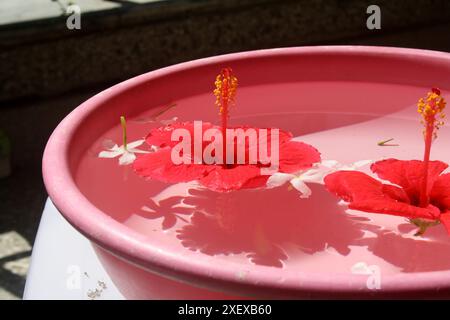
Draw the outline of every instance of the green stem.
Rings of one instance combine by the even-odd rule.
[[[397,144],[388,144],[388,142],[390,142],[394,140],[394,138],[389,138],[391,139],[384,140],[377,143],[378,146],[400,146]]]
[[[437,225],[441,222],[438,220],[432,221],[428,221],[418,218],[414,218],[416,219],[410,219],[410,222],[419,228],[417,232],[416,231],[415,236],[423,236],[426,231],[429,227],[432,227]]]
[[[126,125],[126,121],[124,116],[121,116],[120,118],[121,124],[123,131],[123,136],[122,134],[123,140],[123,146],[126,151],[127,149],[127,136]]]

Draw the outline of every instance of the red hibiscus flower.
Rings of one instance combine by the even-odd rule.
[[[214,93],[221,118],[221,127],[216,127],[209,123],[202,123],[201,128],[202,132],[212,128],[218,133],[222,141],[222,148],[215,149],[211,147],[212,141],[203,141],[203,136],[196,137],[195,122],[176,123],[152,130],[146,138],[146,142],[152,146],[160,147],[157,152],[148,154],[137,159],[133,166],[135,171],[141,176],[171,183],[184,182],[196,180],[211,190],[223,192],[245,188],[255,188],[265,186],[269,175],[262,175],[261,170],[273,165],[260,157],[260,152],[255,152],[256,146],[250,144],[250,138],[245,138],[240,142],[235,138],[229,144],[227,136],[229,109],[234,103],[238,81],[230,68],[226,68],[216,77]],[[315,148],[300,142],[291,141],[292,137],[291,133],[280,130],[267,129],[266,151],[272,153],[271,138],[274,132],[279,133],[278,138],[279,157],[278,162],[278,171],[288,173],[309,168],[315,163],[320,161],[320,154]],[[179,142],[172,140],[172,133],[177,129],[182,129],[192,137],[187,145],[188,152],[183,149],[183,156],[189,160],[177,164],[172,158],[172,153]],[[214,153],[221,161],[210,162],[196,158],[199,154],[194,151],[200,149],[203,156],[205,148],[214,149]],[[237,150],[238,144],[245,153],[245,159],[250,160],[249,154],[253,155],[253,161],[237,161]],[[227,154],[232,149],[236,149],[234,153],[234,161],[229,162],[227,156],[232,157],[231,153]],[[264,141],[262,134],[257,128],[256,138],[259,143],[259,137]],[[256,129],[242,126],[234,129],[251,130]]]
[[[236,164],[232,165],[196,163],[186,164],[175,164],[171,158],[172,148],[179,142],[170,140],[173,130],[182,128],[187,130],[194,136],[194,125],[191,121],[183,123],[176,123],[152,130],[146,138],[146,142],[150,145],[159,147],[158,151],[141,156],[134,162],[133,167],[137,174],[144,177],[171,183],[184,182],[196,180],[209,189],[222,192],[247,188],[265,187],[269,175],[261,175],[261,169],[268,166],[259,161],[255,164]],[[309,168],[315,163],[320,161],[320,153],[313,147],[301,142],[291,141],[292,137],[291,133],[279,130],[279,172],[291,173]],[[209,123],[202,123],[202,130],[213,128],[221,131],[221,127],[216,127]],[[249,154],[251,146],[245,142],[245,153]],[[267,140],[270,141],[272,129],[267,129]],[[208,145],[212,142],[202,142],[202,152]],[[194,139],[192,139],[192,154],[194,154]],[[244,130],[253,128],[245,127],[239,127]]]
[[[449,165],[439,161],[431,161],[429,167],[430,203],[425,207],[419,207],[420,189],[422,182],[421,170],[423,166],[423,161],[414,160],[408,161],[392,159],[375,162],[370,169],[381,178],[396,185],[385,184],[361,172],[355,171],[338,171],[325,177],[325,182],[327,189],[349,203],[349,208],[367,212],[382,213],[407,217],[413,219],[423,219],[427,221],[440,221],[450,234],[450,174],[441,174]],[[420,220],[413,220],[416,224],[420,224]]]
[[[430,153],[432,140],[436,137],[436,130],[442,125],[443,111],[445,107],[445,102],[438,89],[433,89],[425,99],[419,99],[418,110],[423,116],[425,144],[424,161],[415,160],[405,161],[406,160],[389,159],[377,162],[371,166],[371,170],[380,178],[393,184],[385,184],[361,172],[353,171],[339,171],[326,176],[324,180],[327,189],[349,203],[349,208],[362,211],[387,214],[408,217],[412,223],[419,227],[417,235],[422,235],[428,227],[442,223],[450,235],[450,173],[442,174],[449,165],[440,161],[430,161]]]

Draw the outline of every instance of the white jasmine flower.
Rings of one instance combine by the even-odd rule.
[[[120,156],[119,161],[119,165],[128,165],[134,162],[136,158],[136,153],[149,153],[149,151],[142,150],[136,149],[146,141],[142,139],[129,143],[127,143],[127,134],[126,121],[124,116],[120,116],[120,120],[122,128],[122,133],[123,145],[119,146],[116,144],[109,148],[105,151],[101,151],[97,157],[104,158],[114,158]],[[152,150],[156,151],[157,147],[151,146]]]
[[[301,193],[300,198],[307,198],[312,194],[311,190],[306,183],[323,183],[323,178],[326,172],[317,167],[314,167],[308,170],[303,170],[292,174],[286,173],[277,172],[270,176],[267,182],[267,187],[272,188],[277,187],[289,182],[293,188],[297,190]]]
[[[361,160],[348,165],[344,165],[334,160],[325,160],[320,163],[315,164],[312,168],[306,170],[302,170],[295,173],[285,173],[277,172],[270,176],[267,182],[267,188],[273,188],[278,187],[288,182],[289,182],[292,187],[300,192],[300,198],[309,198],[312,193],[311,189],[307,185],[307,183],[312,183],[323,184],[323,180],[325,176],[334,171],[343,170],[348,170],[352,171],[369,164],[373,162],[372,160]]]
[[[149,153],[149,151],[142,150],[136,149],[146,141],[143,139],[128,143],[125,147],[124,145],[119,146],[116,144],[112,147],[105,151],[101,151],[97,157],[104,158],[114,158],[120,156],[119,161],[119,165],[127,165],[133,163],[136,158],[136,153]],[[151,147],[154,149],[154,146]]]

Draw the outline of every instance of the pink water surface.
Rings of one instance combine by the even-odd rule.
[[[279,268],[281,282],[285,271],[337,274],[349,274],[356,263],[379,266],[382,275],[410,272],[446,270],[450,268],[450,240],[442,226],[431,228],[423,238],[413,237],[414,230],[404,218],[350,211],[320,185],[312,185],[312,196],[308,199],[301,199],[295,190],[289,190],[287,185],[269,190],[247,190],[223,194],[201,189],[194,183],[184,183],[171,185],[156,181],[146,181],[135,174],[130,166],[119,166],[117,159],[101,159],[96,156],[108,139],[121,145],[121,129],[118,118],[117,125],[93,142],[80,161],[76,174],[76,181],[81,191],[92,203],[114,219],[147,236],[147,241],[160,246],[170,253],[188,255],[192,257],[209,256],[216,264],[235,262],[236,277],[243,277],[254,268]],[[375,160],[390,156],[402,159],[421,159],[423,146],[422,132],[415,106],[417,99],[425,94],[429,88],[388,84],[356,82],[316,82],[282,83],[239,87],[236,106],[231,112],[230,124],[275,127],[290,131],[300,140],[313,145],[322,153],[322,158],[347,163],[365,159]],[[173,101],[177,105],[163,114],[158,119],[169,119],[175,116],[181,121],[201,120],[217,123],[219,119],[212,92]],[[142,138],[159,123],[145,121],[165,107],[149,103],[149,110],[143,114],[127,114],[129,142]],[[450,162],[450,153],[446,145],[450,135],[450,129],[443,126],[433,148],[432,158]],[[397,147],[379,147],[376,142],[393,137]]]

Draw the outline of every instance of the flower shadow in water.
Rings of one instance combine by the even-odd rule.
[[[450,269],[450,240],[443,226],[432,227],[428,229],[424,237],[406,237],[404,233],[409,232],[410,234],[415,232],[418,228],[410,224],[400,224],[398,227],[399,232],[392,231],[381,228],[372,226],[371,232],[375,233],[375,237],[360,239],[354,244],[360,246],[366,246],[369,251],[391,264],[400,268],[402,272],[408,273],[415,272],[426,272],[447,270]]]
[[[224,255],[243,254],[254,264],[282,268],[285,261],[297,254],[313,254],[332,248],[343,257],[349,255],[351,247],[366,247],[372,254],[401,269],[401,272],[421,272],[445,270],[450,269],[450,239],[441,225],[427,229],[425,237],[411,237],[417,228],[407,223],[398,225],[396,230],[388,230],[368,218],[346,213],[346,206],[338,206],[336,198],[319,185],[310,185],[313,193],[309,199],[299,199],[299,192],[286,190],[287,185],[267,190],[244,190],[227,193],[220,193],[203,189],[189,188],[189,195],[186,196],[186,185],[173,192],[167,192],[172,196],[148,201],[139,215],[147,219],[161,219],[161,230],[174,229],[177,237],[186,248],[209,255]]]
[[[142,209],[142,213],[139,215],[145,218],[150,219],[154,219],[163,218],[162,225],[162,229],[165,230],[169,229],[175,226],[178,220],[182,220],[186,223],[190,222],[182,215],[190,215],[193,213],[193,209],[186,207],[182,207],[182,201],[183,197],[179,196],[172,196],[174,197],[167,198],[157,202],[152,199],[150,199]]]
[[[177,235],[184,247],[210,255],[224,255],[244,253],[254,264],[277,267],[283,267],[283,261],[289,259],[288,252],[292,252],[292,248],[310,254],[323,251],[332,246],[340,255],[347,255],[350,251],[349,245],[363,236],[363,232],[358,228],[359,220],[345,214],[343,207],[337,206],[336,198],[330,194],[321,185],[312,185],[313,196],[306,200],[300,199],[298,193],[294,191],[287,191],[285,186],[267,190],[244,190],[228,193],[218,193],[206,190],[190,190],[191,197],[184,198],[184,203],[195,206],[196,211],[192,217],[190,223],[177,230]]]

